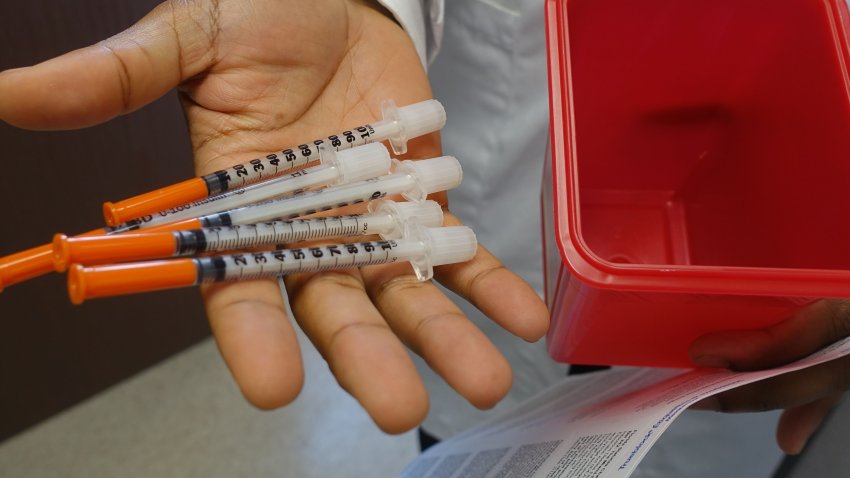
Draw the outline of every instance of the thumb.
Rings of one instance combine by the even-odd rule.
[[[811,437],[817,430],[832,410],[840,401],[843,393],[837,392],[820,399],[798,406],[786,409],[781,416],[777,429],[777,441],[783,451],[788,454],[795,455],[801,452]]]
[[[740,370],[751,370],[769,368],[785,364],[802,358],[850,334],[850,300],[822,300],[802,310],[788,319],[774,326],[761,330],[722,332],[709,334],[699,338],[691,345],[689,350],[692,361],[696,366],[730,368]]]
[[[215,1],[205,8],[190,2],[165,2],[157,7],[135,25],[111,38],[30,67],[8,70],[0,73],[0,119],[16,126],[32,129],[66,129],[90,126],[135,110],[160,97],[184,80],[200,73],[215,62],[216,27]]]

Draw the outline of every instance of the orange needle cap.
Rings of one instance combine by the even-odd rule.
[[[87,265],[146,260],[173,256],[175,249],[175,240],[173,234],[169,232],[144,232],[140,233],[128,233],[113,235],[90,236],[70,238],[63,234],[54,235],[53,248],[54,265],[57,272],[64,272],[69,264],[76,263]]]
[[[205,181],[200,178],[193,178],[182,182],[133,197],[116,203],[108,202],[104,203],[103,208],[104,217],[108,225],[113,226],[141,217],[198,200],[205,198],[208,194],[208,189]]]
[[[75,264],[70,267],[68,277],[68,290],[71,302],[78,305],[91,298],[106,297],[189,286],[195,285],[197,280],[197,269],[195,263],[192,259],[179,259],[89,267],[85,267],[79,264]]]

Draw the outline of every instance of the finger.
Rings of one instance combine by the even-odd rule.
[[[822,300],[804,309],[787,320],[767,329],[758,330],[723,332],[706,335],[696,340],[690,347],[690,353],[693,363],[699,366],[718,367],[746,370],[761,369],[779,365],[799,359],[833,342],[850,334],[850,301],[834,300]]]
[[[472,260],[464,263],[442,266],[435,270],[435,279],[474,305],[488,317],[510,332],[530,342],[540,339],[548,331],[549,315],[546,306],[534,290],[521,278],[509,270],[485,248],[479,245],[478,251]],[[445,225],[459,225],[460,221],[454,215],[446,214]]]
[[[404,343],[420,356],[453,388],[475,406],[484,409],[493,407],[510,389],[512,378],[510,365],[483,333],[431,282],[419,282],[412,273],[408,264],[387,265],[362,268],[362,275],[371,299],[397,335]]]
[[[166,2],[156,8],[134,26],[98,44],[74,51],[31,67],[10,70],[0,73],[0,119],[20,127],[36,129],[60,129],[90,126],[134,110],[156,99],[184,80],[200,73],[215,61],[214,54],[215,32],[213,16],[193,2]]]
[[[844,357],[815,366],[757,382],[710,397],[696,404],[693,408],[706,409],[727,412],[752,412],[791,408],[806,404],[837,392],[843,391],[850,387],[850,357]]]
[[[243,394],[249,402],[262,409],[273,409],[284,405],[295,399],[303,385],[303,369],[296,336],[287,318],[279,287],[275,281],[264,280],[235,283],[217,284],[203,288],[207,314],[220,351]]]
[[[789,455],[795,455],[801,452],[811,437],[841,398],[843,393],[835,393],[810,403],[787,409],[780,418],[777,430],[777,441],[781,449]]]
[[[356,270],[346,270],[327,273],[290,275],[286,278],[292,309],[299,324],[328,363],[332,372],[341,386],[357,399],[379,427],[387,433],[402,433],[421,423],[427,413],[428,403],[427,393],[406,350],[389,328],[364,291],[363,285]]]

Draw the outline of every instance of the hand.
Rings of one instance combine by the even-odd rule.
[[[692,360],[699,366],[731,368],[737,370],[754,370],[775,367],[800,359],[850,334],[850,301],[838,300],[823,300],[812,305],[788,320],[766,330],[728,332],[710,334],[695,341],[690,350]],[[782,450],[789,454],[799,453],[833,407],[840,399],[844,390],[850,388],[850,356],[813,367],[779,376],[720,394],[700,402],[696,408],[733,412],[785,409],[778,424],[777,441]]]
[[[189,126],[197,174],[203,174],[329,133],[379,119],[379,101],[389,97],[404,105],[431,97],[425,72],[406,33],[371,2],[348,0],[211,0],[186,2],[173,0],[162,4],[133,27],[107,40],[32,67],[0,72],[0,119],[27,129],[63,129],[90,126],[136,110],[178,86]],[[428,409],[427,394],[403,345],[422,356],[450,385],[477,407],[491,407],[510,389],[511,371],[504,357],[433,283],[418,283],[407,266],[399,265],[287,277],[286,283],[295,319],[325,358],[341,386],[354,396],[385,432],[402,432],[420,423]],[[302,386],[303,372],[296,339],[275,281],[255,281],[207,286],[203,291],[207,313],[221,353],[246,398],[260,409],[279,407],[293,400]],[[435,277],[510,331],[530,341],[540,338],[548,325],[547,311],[533,290],[481,247],[473,262],[439,268]],[[440,155],[439,138],[433,135],[410,144],[410,157],[425,158]],[[457,219],[447,214],[447,224],[458,224]]]

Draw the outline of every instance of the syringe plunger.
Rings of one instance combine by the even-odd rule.
[[[433,228],[422,227],[417,225],[411,225],[405,235],[412,239],[416,238],[424,242],[425,253],[411,261],[415,273],[420,281],[430,280],[433,276],[433,267],[444,265],[469,261],[474,257],[477,251],[477,239],[472,229],[464,226],[460,226]]]
[[[385,100],[382,105],[382,112],[385,119],[393,121],[398,125],[398,132],[389,138],[393,151],[400,155],[406,153],[408,140],[442,129],[446,122],[446,114],[442,105],[436,100],[428,100],[398,108],[393,100]]]

